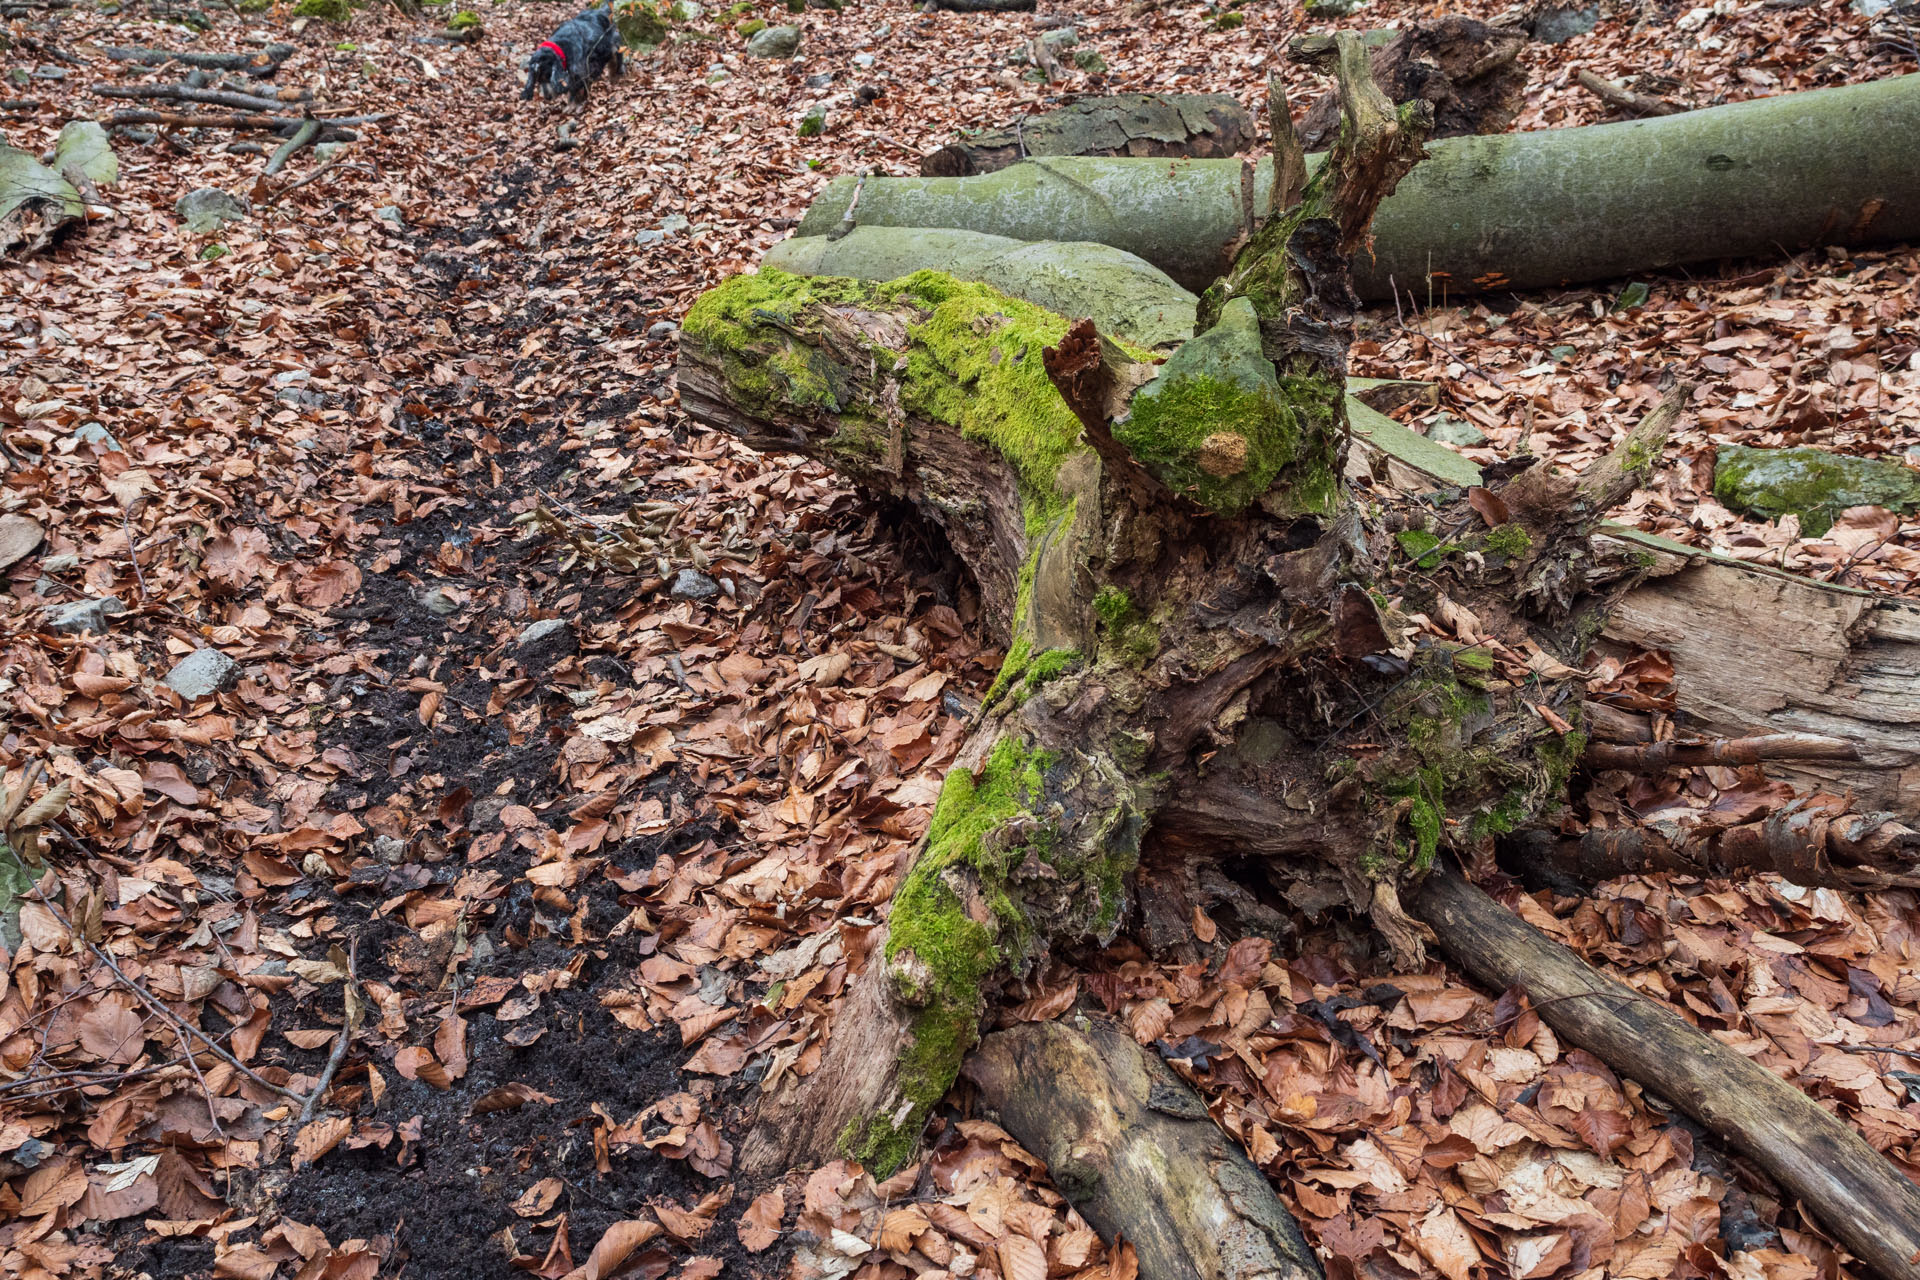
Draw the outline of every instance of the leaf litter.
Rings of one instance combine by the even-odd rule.
[[[958,128],[1002,123],[1078,90],[1227,90],[1258,108],[1274,51],[1309,21],[1288,6],[1156,9],[1097,0],[1072,14],[1109,69],[1036,86],[1006,59],[1031,36],[1029,17],[763,5],[699,16],[578,113],[515,101],[519,62],[557,18],[549,5],[491,5],[477,42],[436,43],[437,22],[362,9],[344,29],[278,12],[176,12],[89,5],[8,16],[39,105],[6,121],[8,140],[33,152],[112,107],[87,85],[176,82],[180,71],[107,60],[109,45],[238,50],[295,42],[275,85],[306,87],[327,110],[392,114],[292,187],[215,129],[114,138],[123,174],[76,235],[0,273],[0,403],[12,611],[0,656],[5,786],[49,805],[0,877],[19,914],[0,980],[0,1262],[17,1276],[719,1275],[1131,1277],[1131,1247],[1106,1247],[1050,1186],[1038,1161],[956,1094],[918,1164],[882,1184],[842,1161],[767,1188],[737,1185],[732,1151],[754,1097],[818,1063],[829,1007],[857,971],[998,654],[978,638],[977,601],[939,554],[811,465],[752,453],[689,425],[674,403],[671,323],[696,295],[785,235],[827,175],[905,171]],[[1173,965],[1120,945],[1038,974],[1003,1019],[1104,1009],[1169,1060],[1266,1171],[1338,1275],[1834,1277],[1849,1264],[1792,1205],[1644,1089],[1558,1041],[1518,994],[1477,992],[1444,967],[1395,975],[1351,923],[1295,920],[1278,942],[1198,919],[1192,955]],[[1575,468],[1604,451],[1651,398],[1663,365],[1701,370],[1694,419],[1622,518],[1679,540],[1853,584],[1911,595],[1920,542],[1910,517],[1849,511],[1821,538],[1735,516],[1711,497],[1711,454],[1721,444],[1803,444],[1896,457],[1920,443],[1912,253],[1813,254],[1594,289],[1367,313],[1355,372],[1435,381],[1439,405],[1399,411],[1420,429],[1472,422],[1482,463],[1524,447]],[[1911,1174],[1919,1121],[1914,897],[1643,876],[1575,896],[1508,889],[1509,907],[1831,1105]],[[1616,13],[1565,46],[1529,45],[1528,129],[1606,119],[1579,68],[1694,106],[1907,72],[1912,54],[1838,2]],[[1730,769],[1590,792],[1591,816],[1781,804],[1777,789]],[[247,196],[252,216],[197,237],[176,225],[173,202],[208,185]],[[749,16],[806,28],[797,61],[751,59],[731,25]],[[168,676],[204,650],[233,665],[201,693]],[[1657,658],[1599,676],[1660,693]],[[1378,26],[1417,10],[1383,0],[1345,25]],[[100,625],[53,629],[77,605]]]

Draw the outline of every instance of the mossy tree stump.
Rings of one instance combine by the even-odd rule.
[[[1537,467],[1419,496],[1349,487],[1345,373],[1355,300],[1348,271],[1380,202],[1421,155],[1425,103],[1395,109],[1372,83],[1358,38],[1345,34],[1320,55],[1337,64],[1342,137],[1313,177],[1276,92],[1276,208],[1199,305],[1196,333],[1163,363],[1124,336],[932,271],[881,284],[762,271],[712,290],[685,317],[678,374],[682,407],[762,448],[820,457],[870,493],[909,503],[943,532],[978,587],[985,622],[1008,652],[893,901],[884,940],[836,1013],[819,1067],[765,1100],[741,1156],[749,1175],[851,1155],[885,1176],[911,1159],[928,1115],[953,1084],[1001,984],[1062,948],[1130,932],[1156,954],[1197,957],[1196,911],[1236,933],[1283,931],[1275,896],[1311,912],[1340,904],[1368,915],[1401,965],[1419,965],[1434,925],[1457,956],[1500,930],[1501,908],[1474,889],[1439,899],[1421,890],[1444,850],[1470,866],[1488,860],[1494,840],[1558,808],[1583,749],[1581,658],[1616,600],[1648,567],[1591,536],[1603,515],[1648,478],[1689,389],[1675,385],[1610,455],[1574,479]],[[1143,1276],[1252,1274],[1218,1259],[1220,1232],[1271,1239],[1276,1204],[1251,1205],[1194,1160],[1143,1191],[1097,1186],[1101,1161],[1075,1156],[1072,1115],[1124,1113],[1137,1090],[1060,1080],[1061,1108],[1033,1104],[1032,1090],[985,1089],[1033,1149],[1063,1151],[1076,1162],[1062,1188],[1134,1240],[1166,1242]],[[1798,1191],[1811,1158],[1768,1163],[1767,1113],[1730,1137]],[[1696,1031],[1674,1041],[1679,1074],[1732,1053]],[[1313,1262],[1279,1246],[1259,1275],[1310,1275]],[[1803,1144],[1818,1149],[1868,1148],[1837,1120]],[[1833,1202],[1892,1203],[1901,1195],[1863,1182]],[[1728,1113],[1683,1093],[1678,1102],[1709,1124]],[[1868,1250],[1875,1230],[1836,1223],[1852,1247]],[[1113,1060],[1114,1080],[1146,1078]]]

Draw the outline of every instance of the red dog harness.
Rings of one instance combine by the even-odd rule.
[[[565,51],[552,41],[542,41],[539,48],[553,51],[559,60],[563,70],[568,69],[568,61]]]

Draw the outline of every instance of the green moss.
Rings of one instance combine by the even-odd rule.
[[[811,342],[802,326],[804,309],[811,304],[852,302],[868,296],[857,282],[829,277],[802,277],[771,270],[734,277],[703,295],[688,312],[682,328],[683,339],[696,342],[719,359],[731,389],[748,407],[816,407],[833,414],[842,411],[845,394],[845,375]]]
[[[351,21],[353,10],[348,0],[300,0],[292,12],[296,18],[313,18],[337,25],[345,25]]]
[[[1215,29],[1224,31],[1240,28],[1246,23],[1244,14],[1237,12],[1228,12],[1219,15],[1215,18],[1212,24]]]
[[[1127,618],[1132,609],[1131,598],[1125,590],[1111,585],[1104,585],[1097,592],[1092,603],[1093,609],[1103,624],[1110,628],[1116,627]]]
[[[1082,656],[1077,650],[1065,649],[1054,649],[1046,651],[1033,659],[1025,674],[1025,689],[1030,694],[1042,685],[1058,678],[1071,668],[1081,662]]]
[[[842,1135],[843,1147],[884,1178],[910,1155],[927,1115],[951,1085],[963,1056],[976,1037],[982,1005],[981,984],[1007,956],[1025,952],[1030,927],[1006,888],[1010,875],[1036,841],[1045,843],[1052,830],[1032,817],[1052,757],[1029,749],[1012,737],[995,745],[978,777],[963,768],[948,773],[928,831],[926,847],[897,891],[890,919],[886,956],[890,973],[908,1000],[920,1006],[898,1061],[898,1086],[911,1108],[899,1124],[885,1117],[868,1117]],[[976,888],[982,900],[971,912],[959,893],[966,885]],[[976,918],[981,905],[987,919]]]
[[[1456,668],[1463,668],[1471,672],[1482,674],[1491,672],[1495,666],[1494,660],[1491,655],[1483,650],[1462,648],[1453,651],[1453,660]]]
[[[827,115],[824,107],[816,105],[805,113],[798,127],[798,137],[805,138],[821,136],[826,131]]]
[[[447,24],[449,31],[461,31],[479,28],[483,25],[481,17],[476,12],[469,10],[462,10],[453,14]]]
[[[738,23],[734,28],[736,32],[744,38],[750,37],[764,29],[769,25],[765,20],[756,17]]]
[[[650,50],[666,42],[668,35],[668,24],[657,8],[647,0],[623,0],[613,6],[612,15],[615,27],[626,47],[638,50]]]
[[[1485,536],[1485,546],[1488,551],[1505,556],[1511,560],[1520,560],[1528,555],[1532,546],[1531,538],[1527,531],[1517,523],[1509,522],[1494,526]]]
[[[1009,646],[1008,652],[998,673],[983,700],[982,708],[991,708],[996,704],[1002,694],[1016,682],[1024,679],[1031,654],[1031,640],[1029,636],[1017,633]]]
[[[1726,445],[1718,451],[1714,479],[1714,496],[1731,510],[1772,519],[1791,514],[1799,517],[1804,535],[1815,538],[1826,534],[1839,512],[1851,506],[1876,505],[1904,514],[1920,510],[1920,472],[1899,462],[1838,455],[1814,448],[1762,449]]]
[[[1441,559],[1440,554],[1432,554],[1440,544],[1440,539],[1429,531],[1417,529],[1407,529],[1396,534],[1396,542],[1421,570],[1431,570],[1439,566]]]
[[[984,285],[961,282],[938,272],[923,271],[883,287],[895,297],[928,309],[924,320],[908,329],[916,344],[910,356],[901,402],[905,409],[957,425],[965,438],[990,445],[1015,468],[1025,504],[1028,536],[1035,539],[1066,510],[1066,503],[1055,483],[1061,463],[1082,448],[1080,423],[1053,386],[1043,366],[1042,349],[1060,342],[1068,322],[1050,311],[1003,295]]]

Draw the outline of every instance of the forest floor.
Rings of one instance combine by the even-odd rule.
[[[919,1164],[881,1186],[845,1163],[758,1187],[733,1176],[733,1146],[755,1094],[818,1062],[828,1007],[857,969],[998,654],[943,559],[817,467],[755,453],[688,423],[675,406],[672,326],[693,298],[785,235],[826,177],[860,167],[905,173],[962,125],[1003,124],[1073,91],[1222,90],[1258,107],[1288,37],[1314,25],[1293,5],[1073,6],[1078,32],[1108,70],[1035,86],[1006,61],[1032,34],[1031,15],[920,14],[900,3],[707,13],[579,107],[518,99],[525,56],[570,9],[515,0],[486,7],[477,42],[435,42],[447,9],[415,21],[374,5],[342,27],[287,16],[83,0],[69,9],[6,5],[8,142],[39,153],[68,121],[120,108],[89,85],[176,82],[181,72],[107,60],[108,45],[220,51],[295,44],[274,84],[309,87],[329,109],[392,113],[331,158],[301,153],[279,179],[217,129],[114,140],[123,173],[89,226],[0,273],[0,418],[5,510],[43,525],[45,542],[12,563],[0,665],[0,765],[16,791],[38,770],[73,796],[0,951],[0,1272],[20,1277],[716,1276],[1131,1276],[1131,1249],[1107,1249],[1049,1186],[1037,1162],[955,1094]],[[1850,1264],[1768,1181],[1537,1020],[1443,966],[1395,974],[1362,926],[1335,918],[1262,938],[1196,919],[1207,959],[1169,966],[1127,945],[1058,959],[1000,1018],[1051,1018],[1084,1000],[1157,1045],[1270,1176],[1336,1277],[1838,1277]],[[1920,448],[1920,253],[1833,250],[1561,292],[1369,311],[1354,372],[1437,381],[1442,402],[1409,421],[1482,431],[1482,462],[1525,448],[1578,467],[1625,428],[1619,383],[1679,365],[1704,385],[1656,480],[1621,516],[1669,536],[1859,586],[1916,594],[1920,522],[1856,508],[1822,538],[1737,517],[1710,496],[1716,445],[1793,443],[1890,456]],[[1578,896],[1503,894],[1529,920],[1834,1106],[1911,1174],[1920,1154],[1920,905],[1914,897],[1641,877]],[[1834,0],[1796,7],[1726,0],[1707,10],[1644,5],[1562,45],[1529,45],[1529,129],[1608,119],[1574,73],[1647,78],[1695,106],[1912,72],[1913,43]],[[1609,801],[1643,817],[1677,807],[1744,822],[1783,797],[1746,773],[1708,769],[1613,789]],[[196,237],[173,206],[201,186],[250,197],[248,217]],[[753,16],[806,28],[797,59],[753,59],[730,24]],[[163,682],[185,656],[210,648],[233,665],[216,690],[185,697]],[[1663,670],[1652,655],[1596,675],[1659,705]],[[110,596],[101,630],[55,631],[50,616]],[[1348,25],[1383,26],[1428,6],[1379,0]],[[823,102],[827,131],[801,139],[800,116]]]

